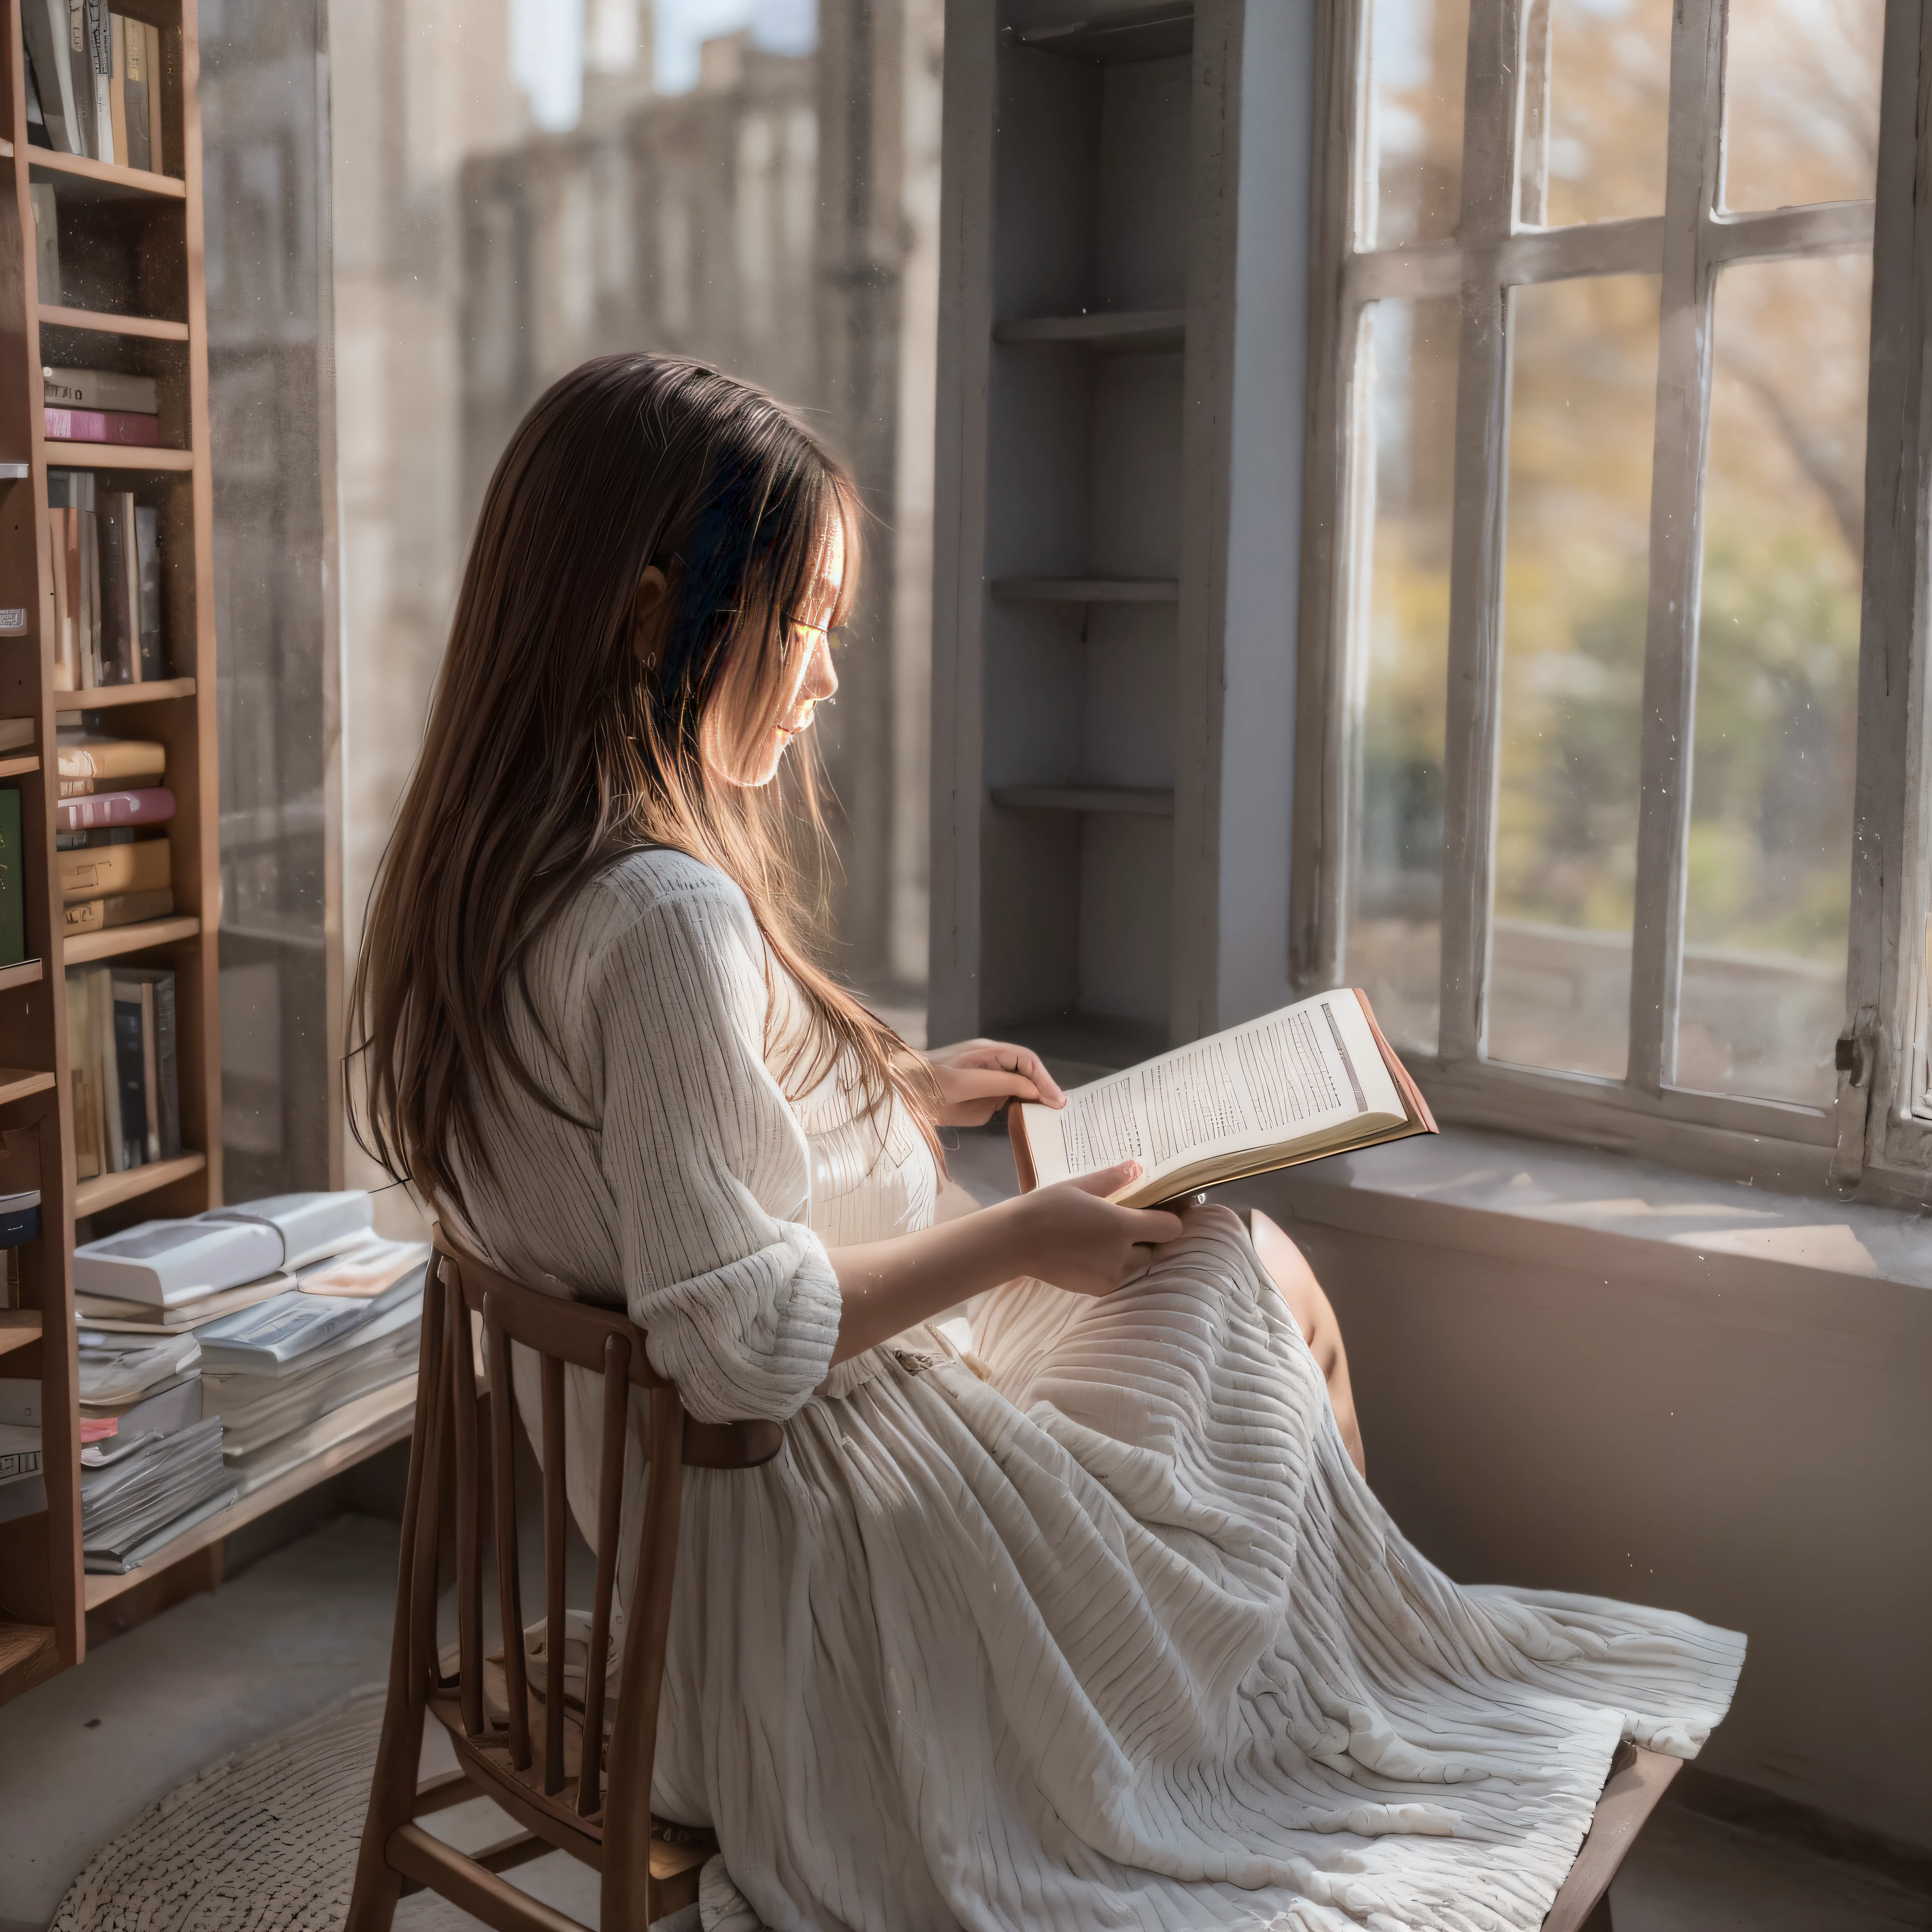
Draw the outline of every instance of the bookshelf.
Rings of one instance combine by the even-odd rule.
[[[0,1374],[39,1377],[47,1510],[0,1525],[0,1702],[82,1657],[89,1592],[81,1570],[72,1253],[78,1221],[86,1237],[140,1218],[197,1212],[222,1198],[218,950],[220,892],[209,436],[195,0],[116,0],[116,10],[159,29],[166,146],[161,173],[112,166],[28,143],[20,0],[0,0],[5,16],[0,46],[0,164],[10,189],[0,200],[0,604],[26,607],[26,631],[0,637],[0,716],[34,720],[34,754],[0,763],[0,778],[21,790],[29,962],[0,972],[0,1131],[38,1136],[43,1235],[21,1250],[22,1309],[0,1316]],[[168,677],[88,692],[53,688],[53,589],[41,540],[49,464],[104,474],[158,512]],[[76,1176],[64,968],[86,961],[125,957],[174,969],[183,1153],[179,1158],[78,1181]],[[50,752],[56,728],[95,718],[104,730],[164,742],[177,814],[168,826],[176,915],[64,940],[53,836],[58,774]],[[116,370],[158,379],[160,448],[47,442],[42,435],[40,368],[46,364]],[[50,186],[58,212],[62,277],[59,301],[41,301],[29,188]]]
[[[1225,374],[1232,356],[1232,178],[1239,8],[1223,0],[1003,0],[950,10],[946,40],[934,586],[931,1037],[1016,1037],[1045,1054],[1067,1078],[1084,1078],[1210,1029],[1213,976],[1212,742],[1228,492],[1216,482],[1226,438]]]

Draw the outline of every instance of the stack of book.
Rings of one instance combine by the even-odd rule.
[[[86,1180],[175,1158],[182,1153],[176,1018],[175,977],[172,969],[116,964],[70,968],[68,971],[69,1060],[73,1090],[76,1179]]]
[[[158,510],[138,503],[132,490],[103,485],[91,470],[52,468],[48,471],[49,516],[44,526],[52,552],[47,560],[54,592],[54,687],[70,691],[150,682],[166,677]]]
[[[22,17],[26,56],[26,110],[29,144],[107,163],[158,172],[164,171],[165,106],[160,32],[154,25],[110,11],[103,0],[22,0]]]
[[[278,1196],[183,1221],[153,1221],[75,1250],[78,1318],[91,1336],[116,1335],[128,1346],[187,1342],[196,1347],[201,1414],[224,1424],[221,1456],[234,1493],[245,1494],[412,1400],[415,1368],[427,1247],[385,1240],[373,1233],[370,1197],[353,1192]]]
[[[71,441],[140,447],[160,446],[158,384],[152,376],[104,370],[48,367],[43,369],[44,436],[49,441]],[[149,508],[137,513],[146,519],[151,549],[158,512]]]

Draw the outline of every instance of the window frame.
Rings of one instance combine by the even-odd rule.
[[[1932,0],[1886,0],[1876,200],[1736,213],[1720,209],[1725,0],[1678,0],[1673,13],[1665,205],[1661,214],[1550,230],[1521,223],[1517,152],[1538,106],[1526,101],[1546,0],[1471,0],[1460,219],[1454,238],[1382,249],[1357,244],[1376,188],[1365,134],[1371,0],[1317,10],[1315,200],[1288,973],[1298,997],[1342,980],[1348,853],[1350,610],[1361,586],[1364,511],[1350,454],[1366,428],[1355,373],[1368,304],[1384,297],[1460,296],[1445,751],[1438,1051],[1410,1064],[1443,1118],[1638,1154],[1759,1182],[1892,1202],[1922,1200],[1932,1160],[1932,1122],[1910,1112],[1917,1072],[1932,1046],[1926,986],[1932,719],[1923,695],[1928,657],[1928,511],[1932,472]],[[1869,248],[1874,268],[1846,1022],[1834,1105],[1820,1108],[1688,1090],[1673,1084],[1689,823],[1690,749],[1715,281],[1722,266]],[[1483,1054],[1501,686],[1502,602],[1513,290],[1523,285],[1618,272],[1662,276],[1644,675],[1629,1066],[1622,1080],[1491,1063]]]

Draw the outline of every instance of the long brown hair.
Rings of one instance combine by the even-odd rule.
[[[394,1176],[412,1179],[429,1202],[463,1208],[458,1172],[491,1173],[478,1101],[502,1102],[506,1076],[555,1114],[579,1118],[524,1064],[512,1039],[510,988],[528,1003],[531,950],[551,918],[590,880],[626,854],[651,845],[676,848],[726,873],[746,893],[772,958],[802,989],[808,1023],[777,1072],[794,1100],[837,1068],[870,1114],[898,1094],[932,1142],[932,1079],[892,1031],[829,976],[812,957],[804,856],[826,854],[812,736],[794,745],[778,782],[749,788],[722,782],[700,752],[700,724],[715,703],[737,714],[724,728],[740,740],[771,727],[799,670],[793,623],[836,526],[846,556],[836,625],[853,598],[862,529],[859,494],[850,476],[795,417],[761,390],[692,361],[636,352],[593,359],[556,382],[536,403],[510,440],[485,493],[420,752],[373,889],[350,1002],[350,1066],[364,1060],[364,1104],[350,1107],[357,1141]],[[652,565],[668,579],[663,608],[641,656],[638,591]]]

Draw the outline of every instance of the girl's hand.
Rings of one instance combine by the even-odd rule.
[[[1147,1271],[1154,1246],[1178,1239],[1184,1231],[1180,1216],[1162,1210],[1130,1209],[1117,1205],[1105,1197],[1131,1184],[1142,1172],[1139,1162],[1130,1161],[1094,1174],[1036,1190],[984,1212],[1010,1216],[1018,1272],[1045,1280],[1067,1292],[1097,1297],[1110,1294]]]
[[[938,1083],[944,1103],[935,1119],[942,1125],[978,1126],[986,1124],[1000,1106],[1010,1099],[1041,1102],[1058,1108],[1065,1105],[1065,1094],[1035,1054],[1019,1046],[976,1038],[922,1054]]]

